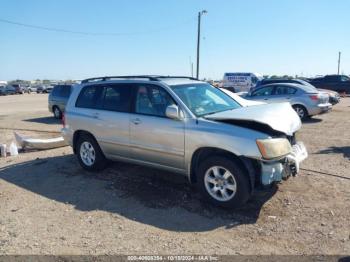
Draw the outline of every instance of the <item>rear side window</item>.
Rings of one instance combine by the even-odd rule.
[[[277,86],[276,88],[275,95],[288,95],[295,94],[297,90],[298,89],[292,88],[294,87],[284,86]]]
[[[71,86],[67,85],[63,86],[61,86],[60,95],[62,97],[68,98],[70,96],[71,90]]]
[[[85,86],[80,93],[76,103],[76,107],[83,108],[92,108],[92,109],[96,108],[97,101],[99,101],[100,100],[103,89],[103,87],[99,86]]]
[[[103,109],[105,110],[121,112],[129,112],[130,108],[131,100],[131,87],[128,85],[119,84],[117,85],[106,86],[105,89],[103,104]]]
[[[55,96],[60,96],[61,88],[61,86],[56,86],[53,88],[52,95]]]

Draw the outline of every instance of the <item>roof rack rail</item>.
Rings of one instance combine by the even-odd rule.
[[[110,76],[98,77],[85,79],[81,81],[81,83],[85,83],[101,81],[106,81],[114,79],[128,79],[143,78],[148,79],[151,81],[159,81],[157,78],[157,76],[141,75],[136,75],[134,76],[131,75],[127,76]]]
[[[183,79],[198,80],[198,79],[194,77],[184,76],[158,76],[155,78],[161,79],[166,78]]]
[[[167,78],[172,79],[170,78],[177,79],[183,79],[198,80],[197,78],[185,76],[170,76],[152,75],[131,75],[127,76],[108,76],[91,78],[85,79],[81,81],[82,85],[83,83],[87,83],[101,81],[106,81],[114,79],[131,79],[142,78],[147,79],[151,81],[161,81],[161,79],[165,79]]]

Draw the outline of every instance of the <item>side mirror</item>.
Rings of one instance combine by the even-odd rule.
[[[166,108],[166,112],[165,113],[168,118],[173,119],[179,120],[180,119],[179,110],[178,106],[174,105],[171,105]]]

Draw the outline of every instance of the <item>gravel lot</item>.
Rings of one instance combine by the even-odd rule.
[[[331,113],[315,117],[305,123],[298,136],[307,146],[310,156],[302,165],[303,170],[300,175],[268,190],[257,192],[247,206],[239,210],[222,210],[207,205],[201,201],[197,192],[187,184],[186,179],[170,173],[127,164],[115,163],[103,172],[93,175],[82,170],[69,147],[46,151],[21,153],[18,157],[0,158],[0,254],[228,254],[350,254],[350,98],[344,98]],[[13,131],[40,137],[56,136],[61,126],[47,110],[47,95],[41,94],[0,97],[0,143],[13,141]]]

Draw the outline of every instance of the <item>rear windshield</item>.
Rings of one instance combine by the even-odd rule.
[[[318,92],[316,88],[310,84],[311,85],[300,85],[298,86],[306,92],[309,93],[313,93]]]

